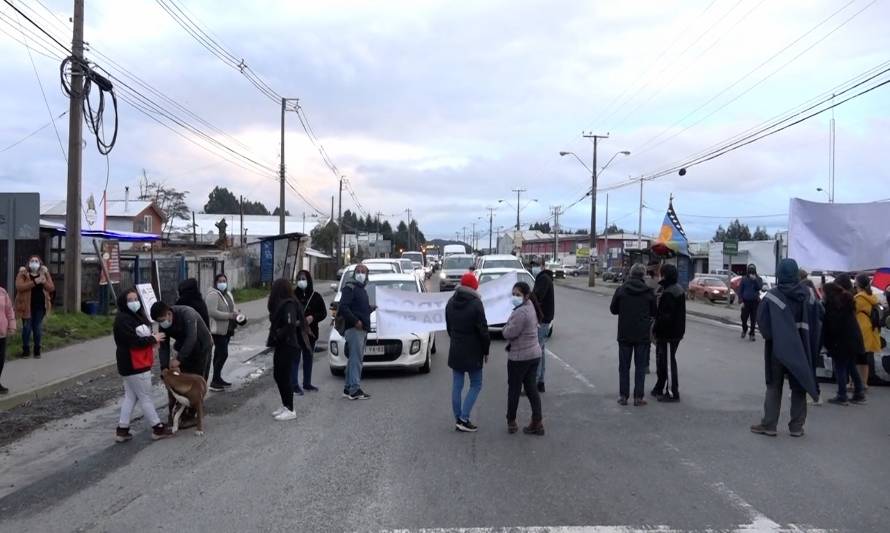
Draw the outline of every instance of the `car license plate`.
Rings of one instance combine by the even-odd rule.
[[[365,355],[385,355],[385,346],[380,345],[378,346],[366,346],[364,351]]]

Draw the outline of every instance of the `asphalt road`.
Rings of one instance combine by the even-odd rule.
[[[189,430],[168,441],[151,443],[144,432],[126,445],[112,444],[113,407],[74,432],[54,427],[32,439],[68,439],[84,455],[11,490],[0,501],[0,531],[362,531],[477,528],[528,531],[718,530],[783,531],[795,528],[877,532],[890,530],[887,488],[890,390],[872,390],[867,407],[812,407],[803,440],[788,437],[786,404],[777,439],[750,434],[747,427],[759,419],[763,393],[762,342],[740,341],[734,328],[691,319],[679,354],[682,403],[627,407],[617,405],[617,347],[607,297],[558,287],[557,318],[544,399],[545,437],[506,434],[506,360],[502,341],[495,342],[473,419],[481,428],[475,435],[455,433],[450,407],[451,374],[446,364],[447,335],[438,334],[439,351],[429,375],[381,372],[367,374],[362,386],[374,399],[352,403],[339,397],[343,381],[328,374],[322,353],[315,372],[319,393],[297,398],[298,421],[275,423],[269,414],[277,407],[277,393],[268,373],[235,391],[211,398],[206,437],[194,437]],[[525,399],[519,417],[530,416]]]

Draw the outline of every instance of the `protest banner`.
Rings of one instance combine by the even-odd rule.
[[[376,290],[376,316],[378,337],[400,336],[407,334],[418,334],[446,330],[445,308],[453,293],[415,293],[381,287]],[[502,324],[507,321],[513,309],[511,301],[512,288],[517,281],[516,273],[509,273],[497,279],[481,285],[478,290],[486,311],[486,318],[489,324]]]

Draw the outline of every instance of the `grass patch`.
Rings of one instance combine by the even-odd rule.
[[[236,289],[232,291],[235,302],[240,303],[252,301],[267,298],[269,294],[269,288],[243,288],[241,289]]]
[[[53,312],[43,320],[42,351],[46,352],[58,348],[96,338],[111,335],[115,315],[102,315],[92,316],[81,313],[71,313]],[[19,357],[21,353],[21,337],[22,321],[17,319],[17,332],[7,338],[7,359],[14,359]]]

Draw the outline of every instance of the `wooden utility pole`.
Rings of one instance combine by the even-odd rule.
[[[81,194],[82,174],[83,74],[81,70],[83,59],[84,37],[84,0],[74,0],[74,7],[71,73],[69,112],[68,167],[66,206],[66,216],[64,306],[66,313],[80,312],[81,296]]]
[[[281,102],[281,124],[280,163],[280,180],[279,223],[279,234],[285,234],[285,181],[286,177],[285,170],[285,115],[287,99],[282,97]]]
[[[591,169],[592,178],[591,199],[590,247],[590,265],[588,283],[589,287],[594,287],[596,282],[596,269],[593,261],[598,257],[597,235],[596,228],[596,208],[597,186],[597,151],[599,139],[608,139],[609,135],[598,135],[590,133],[584,133],[582,136],[593,140],[593,163]]]
[[[339,181],[339,197],[337,231],[337,247],[336,254],[338,266],[343,266],[342,257],[342,250],[343,246],[342,241],[342,203],[343,181],[344,178],[341,174]]]
[[[244,218],[243,199],[243,195],[239,197],[239,208],[240,218],[239,229],[241,236],[240,242],[242,247],[244,247],[246,238],[246,233],[244,227]],[[304,223],[305,225],[305,218]]]

